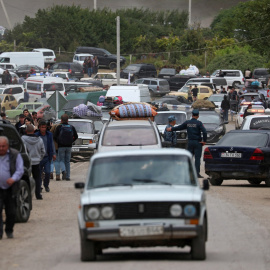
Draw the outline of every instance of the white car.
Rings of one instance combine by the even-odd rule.
[[[73,76],[68,72],[60,72],[57,71],[50,74],[52,75],[50,76],[55,77],[59,77],[63,79],[63,80],[67,82],[72,81],[77,81],[79,80],[75,77],[71,77]]]
[[[115,85],[117,85],[117,77],[116,73],[98,73],[91,79],[98,80],[105,86],[106,85],[110,86]],[[120,84],[128,84],[128,79],[120,78]]]
[[[42,52],[44,60],[44,65],[47,66],[48,64],[52,65],[52,64],[56,63],[56,59],[55,52],[53,50],[45,48],[37,48],[32,50],[34,51],[32,52]]]
[[[169,124],[168,119],[169,116],[174,115],[176,118],[176,125],[179,125],[183,123],[187,120],[187,113],[183,111],[158,111],[158,113],[155,117],[155,121],[159,130],[160,134],[164,135],[164,132],[167,125]],[[176,131],[177,137],[177,144],[179,144],[182,148],[186,148],[187,144],[187,132],[186,130]]]
[[[83,64],[86,58],[88,57],[92,58],[95,57],[91,54],[87,53],[82,53],[80,54],[75,54],[73,58],[73,62],[76,63],[81,64],[79,65],[83,66]]]
[[[270,130],[270,115],[250,115],[246,117],[245,118],[241,127],[242,130],[259,130],[257,129],[264,130]]]
[[[228,86],[232,86],[235,88],[237,88],[238,85],[244,85],[244,78],[243,74],[241,70],[229,70],[221,69],[223,75],[221,78],[223,77],[224,78],[226,79],[227,83]],[[211,76],[211,78],[214,78],[219,77],[220,70],[216,70]]]
[[[135,150],[99,153],[92,156],[85,183],[81,182],[75,183],[75,188],[84,190],[81,194],[78,216],[78,222],[80,234],[81,250],[81,261],[94,261],[97,255],[102,253],[102,249],[123,247],[176,246],[181,247],[190,246],[192,259],[204,260],[206,256],[207,226],[207,217],[206,196],[199,184],[191,155],[188,151],[181,149],[163,149],[143,150]],[[208,180],[203,180],[203,190],[209,189]]]
[[[224,95],[227,95],[225,94],[214,94],[212,95],[207,99],[212,102],[217,106],[216,111],[219,112],[220,112],[221,108],[221,104],[223,99],[224,99]]]
[[[235,129],[240,129],[240,128],[242,124],[244,119],[243,118],[245,110],[246,109],[248,105],[245,105],[241,106],[240,110],[236,116],[235,125]],[[252,109],[254,114],[264,114],[265,110],[264,106],[260,105],[252,105]]]
[[[23,85],[15,84],[11,84],[13,85],[0,85],[0,94],[12,94],[14,96],[18,103],[19,105],[24,99],[24,90]]]

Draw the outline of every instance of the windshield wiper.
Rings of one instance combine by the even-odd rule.
[[[136,182],[151,183],[157,183],[165,185],[172,185],[171,183],[160,181],[152,179],[133,179],[131,180]]]
[[[94,188],[100,188],[104,187],[119,186],[134,186],[132,184],[124,183],[116,183],[118,184],[114,183],[116,184],[110,183],[109,184],[105,184],[91,187]]]

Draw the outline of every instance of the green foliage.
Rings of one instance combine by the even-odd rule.
[[[255,53],[249,53],[245,51],[235,51],[234,53],[228,54],[221,54],[214,58],[211,62],[207,67],[210,72],[212,72],[218,69],[239,69],[243,71],[249,67],[251,71],[255,68],[259,67],[263,67],[265,62],[263,57]]]

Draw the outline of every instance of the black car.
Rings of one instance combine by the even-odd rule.
[[[122,71],[121,70],[120,77],[123,78],[128,79],[130,76],[130,81],[132,82],[136,80],[136,79],[143,78],[157,77],[157,71],[154,65],[150,64],[132,64],[128,66]]]
[[[177,91],[184,86],[187,81],[192,78],[197,78],[197,76],[195,75],[176,75],[171,77],[170,77],[168,81],[170,86],[170,90],[173,91]]]
[[[102,48],[90,47],[77,47],[76,51],[75,52],[76,54],[83,53],[87,53],[97,56],[99,62],[99,66],[107,67],[113,70],[114,69],[117,67],[117,56],[113,54]],[[124,65],[126,60],[123,56],[120,56],[120,66]]]
[[[265,130],[234,130],[229,132],[214,146],[207,147],[204,152],[205,170],[206,174],[210,177],[210,183],[213,185],[221,185],[223,181],[228,179],[241,180],[246,179],[251,185],[258,185],[263,181],[265,181],[266,186],[270,187],[270,173],[269,169],[270,163],[270,132]]]
[[[169,78],[172,77],[176,75],[177,73],[176,69],[172,68],[162,68],[159,73],[158,76],[158,78],[162,78],[167,80],[171,79]]]
[[[197,120],[201,121],[206,129],[207,133],[207,143],[210,144],[218,142],[221,138],[221,137],[225,135],[226,131],[226,126],[224,125],[228,124],[228,122],[224,122],[220,115],[214,110],[200,110],[199,119]]]
[[[270,77],[269,70],[270,69],[264,68],[258,68],[254,69],[254,70],[252,74],[252,78],[255,79],[257,79],[262,82],[262,84],[266,85]]]
[[[32,208],[32,198],[34,193],[35,187],[35,182],[31,176],[31,162],[24,145],[19,134],[14,126],[10,124],[6,124],[0,119],[0,136],[6,136],[9,140],[9,146],[19,151],[23,159],[24,165],[24,173],[21,179],[18,184],[18,189],[16,197],[16,222],[27,222],[30,216]]]
[[[36,74],[44,73],[45,72],[44,68],[39,67],[34,65],[20,65],[22,66],[18,66],[14,71],[20,78],[21,76],[25,78],[27,78],[30,72],[30,69],[33,68],[36,72]]]
[[[53,72],[59,71],[62,72],[69,72],[72,76],[77,78],[80,79],[84,77],[83,68],[80,64],[71,62],[59,62],[61,63],[56,63],[52,66],[51,67],[49,71],[52,73]]]

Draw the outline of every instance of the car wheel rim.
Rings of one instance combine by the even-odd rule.
[[[20,210],[21,214],[25,219],[28,215],[28,213],[30,209],[29,196],[28,190],[24,187],[22,187],[20,193],[19,198],[20,206]]]

